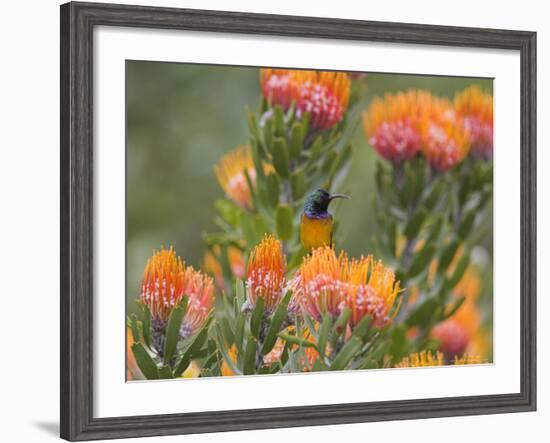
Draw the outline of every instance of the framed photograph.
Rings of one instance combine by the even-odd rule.
[[[69,2],[61,7],[61,437],[71,441],[529,411],[536,410],[536,34],[532,32]]]

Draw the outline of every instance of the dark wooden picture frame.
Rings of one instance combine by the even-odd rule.
[[[61,5],[61,303],[61,437],[71,441],[82,440],[196,433],[351,423],[389,420],[532,411],[536,409],[536,33],[531,32],[303,17],[82,3],[70,3]],[[92,100],[93,28],[100,25],[130,27],[242,33],[297,37],[354,40],[483,48],[509,49],[519,51],[521,59],[521,275],[521,392],[510,394],[311,406],[159,415],[98,418],[93,417],[93,196],[93,104]]]

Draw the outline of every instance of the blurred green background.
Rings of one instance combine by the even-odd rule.
[[[203,232],[214,230],[214,199],[224,196],[211,169],[219,158],[239,144],[246,144],[248,136],[245,108],[256,109],[260,99],[259,72],[257,68],[127,61],[127,301],[132,302],[139,297],[139,287],[144,265],[154,249],[172,245],[188,264],[200,267],[205,248],[202,239]],[[353,201],[340,203],[333,208],[339,223],[336,239],[338,246],[346,250],[353,256],[374,252],[372,238],[376,235],[371,203],[376,155],[366,142],[361,124],[358,120],[353,137],[354,151],[351,167],[345,182],[340,190],[352,196]],[[370,100],[375,96],[410,88],[426,89],[438,95],[452,98],[455,93],[474,83],[492,93],[492,80],[451,77],[385,74],[370,73],[367,78],[359,81],[367,82],[367,91],[360,104],[360,109],[366,109]],[[484,240],[487,253],[492,250],[492,235]],[[485,294],[493,291],[490,277],[485,282]],[[492,213],[488,211],[486,223],[492,225]],[[127,305],[132,310],[133,302]]]

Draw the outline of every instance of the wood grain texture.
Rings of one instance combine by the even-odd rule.
[[[69,3],[61,6],[61,178],[61,308],[61,437],[70,441],[304,426],[527,411],[536,409],[536,34],[531,32],[318,18],[101,4]],[[102,418],[93,418],[93,231],[92,56],[93,28],[98,25],[222,32],[283,36],[456,46],[463,47],[511,49],[519,51],[521,59],[521,384],[521,392],[517,394],[379,402],[180,414]]]

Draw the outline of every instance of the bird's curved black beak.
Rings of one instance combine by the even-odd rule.
[[[351,197],[347,195],[343,194],[332,194],[329,196],[329,200],[331,200],[340,198],[347,199],[351,199]]]

